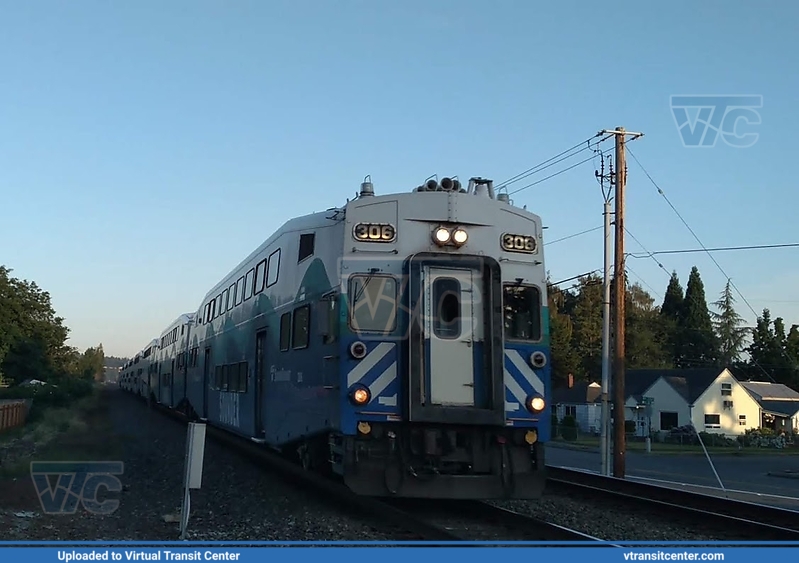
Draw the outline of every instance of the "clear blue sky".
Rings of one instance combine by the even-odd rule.
[[[487,177],[502,181],[605,129],[620,126],[647,134],[629,146],[706,246],[797,242],[796,137],[799,126],[797,70],[799,4],[788,2],[624,2],[326,1],[16,2],[2,0],[0,12],[0,261],[48,290],[72,331],[71,344],[82,348],[102,342],[108,355],[133,355],[181,312],[196,310],[205,292],[288,218],[342,204],[370,173],[378,193],[410,190],[431,174]],[[719,141],[713,149],[685,149],[669,108],[672,94],[762,94],[757,144],[738,150]],[[799,323],[799,249],[718,253],[716,258],[754,308]],[[550,240],[602,225],[602,199],[589,162],[512,197],[544,218]],[[628,161],[627,227],[650,251],[699,246],[633,160]],[[546,247],[553,281],[602,266],[602,232],[598,231]],[[726,279],[706,254],[660,256],[666,271],[677,270],[684,285],[692,264],[699,266],[711,302],[721,290]],[[629,260],[631,270],[653,288],[660,303],[669,276],[651,260]],[[535,180],[582,159],[578,156],[530,179]],[[739,309],[751,324],[755,316],[739,298]],[[628,250],[641,251],[629,237]]]

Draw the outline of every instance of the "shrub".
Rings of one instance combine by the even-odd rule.
[[[561,422],[561,434],[564,440],[573,441],[577,439],[578,433],[577,423],[575,418],[571,416],[565,416]]]

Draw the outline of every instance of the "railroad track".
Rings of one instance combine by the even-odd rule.
[[[698,527],[715,529],[728,533],[732,530],[741,540],[782,541],[799,541],[799,527],[796,512],[774,507],[627,480],[561,467],[547,466],[547,490],[579,493],[581,497],[592,497],[636,506],[648,511],[657,510],[661,513],[670,513],[682,521],[695,521]]]
[[[419,519],[446,530],[464,541],[490,541],[499,544],[503,542],[529,541],[558,543],[579,541],[605,545],[612,545],[596,537],[530,516],[479,501],[466,500],[456,501],[447,501],[423,499],[393,499],[386,502]]]
[[[554,543],[568,541],[586,541],[601,543],[601,539],[548,522],[478,501],[442,501],[427,499],[380,499],[355,495],[343,484],[305,470],[281,454],[247,439],[234,435],[207,424],[205,436],[227,447],[306,490],[311,490],[340,509],[359,513],[369,519],[374,519],[380,528],[389,526],[400,541],[454,542],[463,541],[489,541],[500,544],[504,541],[545,541]],[[153,403],[155,410],[184,425],[188,423],[187,417],[176,411]]]

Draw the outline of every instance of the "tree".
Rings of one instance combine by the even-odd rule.
[[[601,376],[602,342],[603,286],[602,278],[592,274],[578,279],[578,290],[572,313],[573,332],[572,345],[580,360],[580,370],[574,379],[597,379]]]
[[[735,300],[732,294],[730,280],[728,280],[718,301],[713,303],[719,312],[711,311],[719,344],[719,359],[722,365],[726,367],[732,366],[740,361],[740,356],[745,347],[746,340],[749,330],[745,327],[741,326],[745,320],[734,310]]]
[[[63,318],[57,316],[52,306],[49,293],[40,289],[35,282],[31,282],[11,277],[12,270],[0,265],[0,375],[16,383],[32,378],[45,380],[61,372],[63,367],[59,362],[63,359],[65,342],[69,331],[63,323]]]
[[[673,271],[670,278],[665,294],[664,300],[660,310],[661,329],[664,340],[664,346],[670,357],[670,363],[675,365],[679,364],[679,356],[681,343],[680,336],[678,329],[678,323],[684,307],[684,293],[676,271]]]
[[[548,292],[550,328],[551,365],[554,388],[565,385],[569,374],[577,373],[580,368],[580,360],[572,344],[573,332],[573,324],[570,316],[562,311],[566,303],[565,292],[550,285]]]
[[[694,266],[691,271],[687,285],[682,309],[677,323],[678,337],[678,355],[675,362],[678,367],[708,367],[715,364],[718,359],[718,344],[707,305],[704,288],[698,269]]]
[[[625,346],[627,367],[631,369],[642,368],[666,368],[671,367],[671,357],[663,338],[664,332],[660,312],[654,304],[654,298],[636,282],[626,291]]]

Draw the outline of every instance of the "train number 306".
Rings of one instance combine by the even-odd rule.
[[[509,252],[533,253],[536,251],[537,245],[535,237],[527,235],[519,235],[506,233],[502,235],[501,240],[502,249]]]
[[[357,223],[354,228],[354,237],[357,241],[366,242],[393,242],[396,237],[396,230],[394,226],[390,224],[376,223]]]

